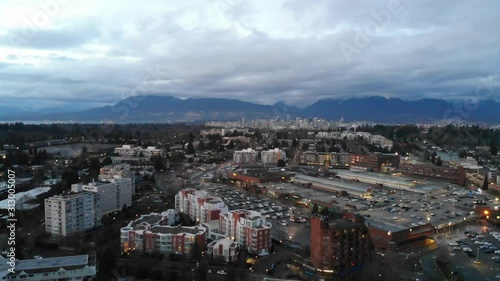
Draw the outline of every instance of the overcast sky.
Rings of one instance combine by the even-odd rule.
[[[487,80],[492,99],[500,95],[500,36],[498,17],[500,2],[493,0],[478,1],[382,0],[345,1],[325,0],[175,0],[148,1],[100,0],[39,0],[35,1],[1,0],[0,5],[0,107],[14,105],[37,109],[45,107],[90,107],[112,104],[126,97],[139,94],[168,94],[183,98],[192,97],[225,97],[267,104],[283,100],[292,105],[308,105],[321,98],[344,98],[375,95],[413,99],[424,97],[454,99],[470,96]],[[481,98],[490,97],[483,92]]]

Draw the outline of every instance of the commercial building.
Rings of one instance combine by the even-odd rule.
[[[236,261],[239,251],[238,243],[234,242],[233,240],[227,239],[222,239],[217,241],[213,241],[207,245],[207,253],[208,257],[214,260],[222,260],[227,262]]]
[[[165,156],[165,150],[163,149],[159,149],[154,146],[150,146],[146,148],[138,147],[131,145],[123,145],[122,147],[118,147],[114,149],[115,153],[122,157],[143,157],[150,158],[153,156]]]
[[[61,236],[66,236],[71,234],[88,230],[93,228],[99,225],[102,214],[100,208],[99,201],[94,194],[83,192],[78,193],[74,193],[59,195],[45,199],[45,230],[52,235]]]
[[[362,218],[354,217],[350,220],[339,218],[331,220],[324,219],[320,217],[314,216],[311,219],[311,261],[313,266],[319,271],[327,273],[338,273],[362,265],[371,259],[373,250],[368,229],[363,222]]]
[[[286,172],[271,172],[268,170],[257,169],[251,170],[246,169],[242,172],[238,172],[228,171],[227,173],[227,177],[238,185],[243,187],[247,186],[248,187],[252,185],[260,183],[279,182],[287,182],[290,178],[291,174]]]
[[[260,255],[264,255],[268,254],[271,246],[271,223],[269,222],[257,212],[248,210],[234,210],[220,216],[219,221],[219,232],[228,238],[238,243],[241,248],[247,249],[250,254]]]
[[[276,165],[280,159],[286,161],[286,153],[282,150],[275,148],[276,149],[271,149],[266,151],[262,151],[261,154],[261,163],[264,164],[269,164]]]
[[[351,155],[351,161],[350,163],[351,169],[367,171],[376,172],[393,169],[397,169],[400,164],[400,159],[399,155],[393,154],[386,154],[377,153],[370,155],[359,155],[355,154]]]
[[[244,149],[239,151],[235,151],[233,155],[233,162],[239,164],[244,164],[257,163],[259,154],[258,151],[256,151],[250,148],[246,149]]]
[[[197,190],[192,188],[188,188],[180,191],[175,197],[175,209],[180,212],[187,214],[192,221],[203,223],[209,222],[214,220],[218,220],[220,215],[228,212],[228,207],[224,203],[220,197],[211,196],[206,192]]]
[[[347,153],[341,153],[319,152],[308,152],[310,151],[300,154],[299,164],[306,165],[322,165],[333,166],[337,168],[349,167],[351,160],[351,155]]]
[[[462,186],[465,186],[465,182],[466,174],[465,170],[462,166],[454,167],[444,167],[431,165],[415,164],[400,164],[399,171],[404,175],[420,177],[439,180],[455,184]]]
[[[86,184],[82,184],[80,183],[72,185],[72,189],[76,192],[88,192],[96,194],[97,198],[98,198],[102,214],[104,215],[111,212],[120,211],[124,205],[128,207],[132,205],[133,183],[131,178],[111,178],[104,182],[93,182]]]
[[[120,239],[122,252],[136,251],[142,253],[150,253],[170,254],[172,253],[182,255],[191,256],[193,245],[198,242],[201,250],[206,244],[206,228],[199,226],[188,227],[180,226],[167,226],[166,214],[158,214],[155,213],[142,216],[140,218],[129,223],[128,226],[121,228],[121,234]]]
[[[16,260],[15,273],[9,272],[10,267],[7,260],[4,257],[0,256],[0,280],[24,280],[28,281],[49,280],[73,280],[77,281],[84,280],[91,280],[92,278],[96,278],[96,261],[88,255],[79,255],[75,256],[71,256],[55,257],[39,259]]]

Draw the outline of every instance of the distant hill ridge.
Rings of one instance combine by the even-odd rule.
[[[336,99],[322,99],[304,108],[289,106],[284,102],[279,102],[273,105],[264,105],[232,99],[218,98],[196,98],[182,99],[171,96],[148,95],[130,97],[120,101],[114,105],[89,109],[84,111],[58,112],[49,113],[45,111],[33,112],[0,112],[0,120],[7,121],[15,120],[48,121],[73,121],[77,122],[92,121],[114,121],[118,123],[149,122],[199,122],[213,120],[227,121],[245,118],[249,120],[257,118],[317,117],[332,120],[337,120],[343,117],[347,121],[368,121],[386,123],[403,123],[434,122],[446,119],[463,119],[463,121],[496,124],[500,123],[500,103],[490,100],[481,101],[475,106],[455,105],[446,101],[437,99],[425,99],[413,101],[405,101],[398,98],[371,97],[340,100]]]

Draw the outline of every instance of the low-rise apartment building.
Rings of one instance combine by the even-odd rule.
[[[237,243],[230,239],[222,239],[220,240],[213,241],[207,245],[207,253],[208,257],[214,260],[219,260],[227,262],[236,261],[239,251],[238,243]]]
[[[248,210],[236,210],[220,216],[219,221],[219,232],[227,237],[225,239],[230,239],[238,243],[241,248],[247,249],[250,254],[261,255],[269,254],[271,243],[271,230],[272,224],[265,219],[259,212]]]
[[[239,151],[235,151],[233,155],[233,162],[239,164],[246,164],[257,163],[258,161],[259,155],[258,151],[253,150],[252,148],[247,148],[249,149],[244,149]]]
[[[70,280],[74,281],[93,280],[92,278],[96,278],[97,269],[95,259],[89,257],[89,255],[78,255],[76,256],[72,256],[54,257],[39,259],[16,260],[15,270],[14,273],[9,271],[10,267],[8,262],[4,257],[0,256],[0,280],[19,280],[28,281],[51,280]]]
[[[140,218],[129,223],[129,225],[121,229],[121,246],[122,252],[136,251],[142,253],[176,254],[190,256],[192,252],[193,245],[198,242],[201,250],[206,244],[206,228],[199,226],[188,227],[184,226],[170,226],[166,225],[165,215],[160,214],[152,214],[141,216]]]
[[[277,148],[273,149],[267,150],[261,152],[261,163],[265,164],[269,164],[276,165],[280,159],[281,160],[286,161],[286,155],[285,151],[284,151]]]

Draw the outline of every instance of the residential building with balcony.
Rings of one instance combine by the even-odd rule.
[[[180,191],[175,197],[175,209],[180,212],[187,214],[192,221],[200,223],[204,223],[219,219],[220,214],[226,214],[228,211],[228,207],[224,203],[220,197],[211,196],[206,192],[197,190],[192,188],[188,188]]]
[[[233,162],[239,164],[246,164],[257,163],[258,161],[259,155],[258,151],[253,150],[252,148],[247,148],[249,149],[244,149],[239,151],[235,151],[233,155]]]
[[[272,224],[264,219],[259,212],[248,210],[235,210],[219,216],[219,232],[227,237],[226,238],[237,242],[241,248],[247,249],[250,254],[261,255],[269,254],[271,243],[271,230]]]
[[[165,214],[154,214],[145,215],[136,220],[130,222],[129,225],[121,229],[120,239],[122,252],[136,251],[142,253],[176,254],[190,256],[192,252],[193,245],[198,242],[201,250],[206,244],[206,229],[201,226],[186,227],[184,226],[168,226],[166,221]]]
[[[340,218],[330,220],[315,216],[311,217],[311,240],[310,244],[311,250],[311,261],[313,266],[319,271],[326,273],[339,273],[348,271],[367,262],[372,258],[373,250],[368,229],[366,225],[362,222],[362,218],[355,217],[351,220]]]
[[[45,210],[45,230],[49,233],[56,236],[66,236],[71,234],[88,230],[100,225],[100,221],[102,214],[99,203],[99,201],[95,194],[84,192],[74,193],[53,196],[46,199],[44,204]]]
[[[109,178],[105,181],[92,182],[87,184],[82,184],[80,183],[72,185],[72,189],[76,192],[89,192],[98,195],[101,211],[103,215],[113,212],[122,210],[123,206],[132,206],[133,183],[131,178],[122,178],[118,177],[116,178]]]
[[[278,163],[279,160],[283,160],[286,161],[286,155],[285,151],[276,148],[274,149],[266,150],[261,152],[261,163],[264,164],[270,164],[274,165]]]

